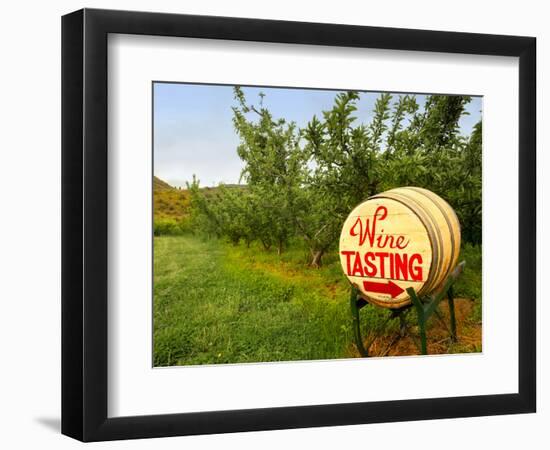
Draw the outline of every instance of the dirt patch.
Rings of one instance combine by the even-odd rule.
[[[455,299],[455,311],[457,327],[457,342],[453,342],[450,337],[449,312],[447,301],[442,301],[439,307],[440,319],[434,314],[428,322],[427,335],[427,346],[428,354],[441,354],[482,352],[482,328],[481,323],[474,323],[470,318],[474,302],[468,299]],[[369,356],[393,356],[420,355],[419,347],[418,326],[409,326],[405,335],[401,336],[399,332],[378,336],[371,344],[369,350]],[[351,356],[360,357],[356,348],[354,344],[350,350]],[[375,336],[365,336],[363,345],[367,346]],[[413,318],[415,313],[412,311],[408,314]]]

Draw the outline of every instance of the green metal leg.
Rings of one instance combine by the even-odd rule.
[[[427,355],[427,347],[426,326],[425,319],[423,316],[419,316],[420,337],[421,339],[421,351],[423,355]]]
[[[368,357],[368,353],[364,346],[361,335],[360,324],[359,312],[358,301],[358,292],[356,288],[352,286],[350,296],[350,304],[352,315],[354,333],[356,345],[359,352],[362,357]]]
[[[452,285],[448,288],[447,294],[448,302],[450,318],[451,338],[452,341],[455,342],[457,341],[456,320],[454,302],[454,294]]]
[[[426,316],[424,308],[414,289],[408,287],[407,291],[415,307],[417,313],[421,345],[421,353],[426,356],[427,350],[426,325]]]

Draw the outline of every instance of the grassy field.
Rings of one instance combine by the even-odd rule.
[[[327,256],[321,269],[307,268],[307,251],[296,244],[280,256],[274,252],[266,252],[256,247],[236,246],[217,240],[205,241],[191,234],[154,237],[154,366],[186,365],[345,358],[357,356],[353,341],[349,309],[349,285],[342,273],[336,253]],[[467,260],[467,269],[456,289],[458,295],[475,301],[465,300],[460,309],[459,334],[465,335],[458,344],[433,344],[430,351],[443,353],[477,351],[481,350],[481,257],[479,248],[468,247],[462,250],[462,258]],[[383,322],[389,311],[370,306],[362,311],[365,336],[377,331],[382,331],[382,343],[397,332],[397,320],[382,328]],[[433,336],[439,337],[440,325],[433,320],[429,325]],[[396,354],[414,354],[409,345],[401,347]],[[409,314],[408,321],[414,318]]]

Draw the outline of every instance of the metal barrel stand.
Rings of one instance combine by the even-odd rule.
[[[406,289],[411,299],[412,303],[401,308],[390,310],[390,314],[384,323],[382,328],[391,320],[398,318],[400,321],[400,334],[398,339],[403,336],[408,330],[408,325],[405,319],[405,313],[413,307],[416,312],[420,342],[415,340],[417,346],[422,355],[427,355],[427,346],[426,325],[429,318],[434,314],[441,320],[443,320],[437,308],[440,302],[446,297],[448,301],[450,322],[449,334],[452,342],[456,342],[457,340],[453,285],[463,272],[465,264],[465,260],[456,266],[447,278],[441,289],[431,295],[419,296],[412,287]],[[362,357],[368,357],[370,347],[378,336],[373,337],[365,347],[361,334],[360,317],[360,310],[369,303],[363,298],[362,298],[357,288],[353,285],[351,288],[350,303],[352,315],[355,342],[359,352]],[[392,341],[385,352],[387,352],[396,341]],[[414,339],[414,334],[410,336]]]

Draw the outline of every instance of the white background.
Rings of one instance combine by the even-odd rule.
[[[518,71],[517,58],[333,48],[277,44],[228,42],[193,39],[117,35],[109,38],[109,238],[109,416],[119,416],[270,407],[505,393],[517,392],[517,299],[508,292],[517,292],[517,278],[502,284],[502,273],[517,273],[517,137]],[[483,246],[483,354],[262,364],[240,364],[152,369],[151,203],[151,165],[151,80],[169,80],[292,86],[366,88],[388,91],[397,91],[483,94],[483,108],[483,226],[485,231]],[[351,379],[369,381],[360,390]],[[506,257],[502,255],[502,241],[508,245]],[[219,67],[231,67],[220,74]]]
[[[547,198],[549,184],[541,179],[550,162],[541,150],[550,133],[544,129],[543,107],[550,105],[547,88],[550,65],[550,32],[547,28],[548,11],[543,11],[543,2],[529,1],[487,4],[476,1],[464,1],[447,4],[435,1],[399,2],[284,2],[204,1],[193,3],[128,1],[90,2],[38,3],[22,2],[4,7],[1,18],[2,92],[0,104],[2,131],[2,175],[0,179],[4,215],[0,232],[2,296],[2,316],[0,324],[2,367],[0,374],[0,442],[4,448],[73,448],[81,444],[59,435],[60,355],[60,15],[83,6],[313,21],[538,36],[538,65],[539,231],[550,224],[541,198]],[[547,348],[550,331],[541,328],[550,309],[539,299],[539,348],[539,412],[535,415],[512,416],[253,433],[95,444],[101,448],[197,448],[271,448],[307,446],[319,448],[333,448],[342,446],[404,448],[546,448],[550,440],[546,429],[550,420],[550,394],[543,380],[548,379],[550,359]],[[539,279],[549,270],[544,256],[549,240],[539,232]]]

